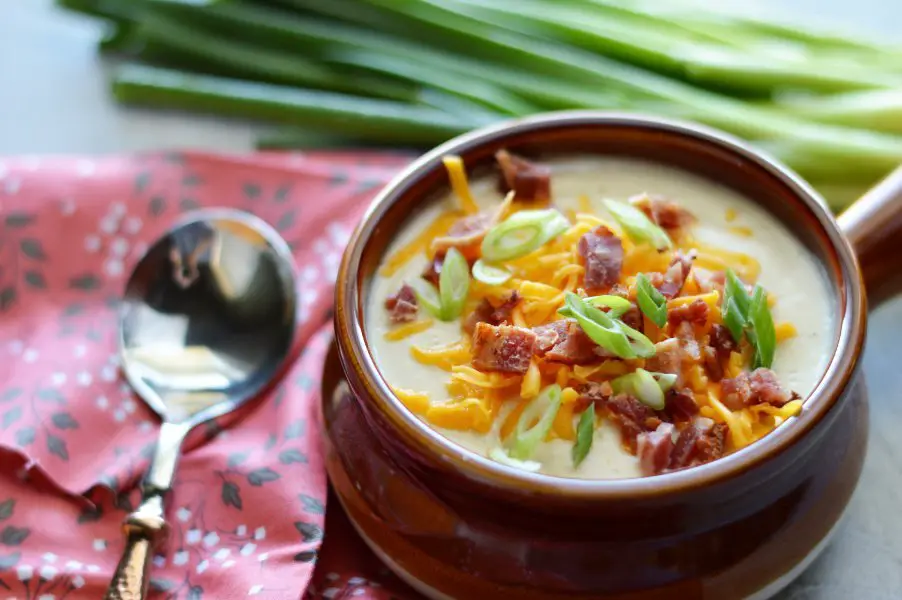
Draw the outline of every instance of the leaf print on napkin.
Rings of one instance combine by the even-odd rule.
[[[257,469],[247,474],[247,479],[249,484],[258,487],[268,482],[277,480],[281,477],[278,473],[267,467]]]
[[[182,212],[186,212],[194,210],[199,209],[201,205],[200,205],[198,201],[192,198],[188,197],[183,197],[179,202],[179,208]]]
[[[78,423],[68,412],[59,412],[52,415],[51,420],[56,427],[60,429],[78,429]]]
[[[312,542],[320,540],[322,537],[322,529],[317,525],[301,521],[297,521],[294,525],[302,537],[304,542]]]
[[[22,395],[22,388],[18,387],[12,387],[0,392],[0,403],[5,403],[15,399]]]
[[[276,203],[283,203],[288,200],[292,189],[290,184],[285,184],[279,186],[275,191],[273,197],[273,201]]]
[[[154,217],[158,217],[165,211],[166,207],[166,200],[162,197],[156,196],[151,198],[148,206],[148,213]]]
[[[9,554],[0,554],[0,572],[13,568],[17,565],[21,557],[21,552],[14,552]]]
[[[16,502],[14,498],[9,498],[0,504],[0,521],[6,520],[12,516]]]
[[[7,546],[20,546],[30,534],[30,529],[23,527],[21,528],[10,525],[4,528],[0,534],[0,543],[1,543]]]
[[[4,412],[0,421],[0,428],[5,430],[21,418],[22,414],[22,410],[21,406],[15,406]]]
[[[149,185],[151,181],[151,173],[146,171],[142,171],[136,175],[134,183],[134,189],[136,194],[142,194]]]
[[[254,183],[245,183],[242,187],[245,196],[250,200],[255,200],[260,197],[261,191],[261,187]]]
[[[239,466],[245,462],[249,456],[251,452],[238,452],[230,454],[227,464],[230,469],[232,469]]]
[[[30,445],[34,442],[36,435],[35,427],[26,427],[16,432],[15,436],[15,440],[18,445],[22,447],[26,447]]]
[[[89,274],[86,274],[69,279],[69,288],[88,291],[100,288],[102,282],[95,275]]]
[[[288,449],[279,453],[279,460],[281,463],[286,465],[296,463],[306,464],[308,461],[306,456],[300,451],[296,449]]]
[[[14,212],[7,215],[4,220],[6,227],[13,229],[17,229],[25,227],[29,225],[35,221],[35,216],[31,214],[18,212]]]
[[[282,233],[290,229],[294,226],[296,219],[296,210],[292,209],[284,213],[275,223],[275,227],[278,232]]]
[[[227,506],[233,506],[239,510],[243,510],[243,505],[239,486],[232,482],[224,481],[222,485],[221,496],[222,502]]]
[[[33,238],[24,238],[19,241],[21,252],[22,250],[23,255],[31,259],[39,261],[44,261],[47,257],[44,251],[42,243],[38,240]]]
[[[284,435],[284,439],[289,440],[299,438],[304,434],[306,425],[304,420],[299,420],[290,424],[286,427]]]
[[[321,515],[325,513],[325,508],[320,500],[306,494],[302,494],[298,496],[303,506],[305,511],[311,514]]]
[[[50,452],[65,461],[69,461],[69,453],[65,441],[61,438],[51,433],[47,433],[47,447]]]
[[[8,310],[15,302],[17,296],[16,289],[10,285],[0,289],[0,311]]]
[[[299,562],[314,562],[317,557],[317,552],[312,550],[308,550],[297,553],[293,558],[294,561]]]
[[[28,270],[24,272],[24,280],[29,286],[35,289],[46,289],[47,285],[46,281],[42,273],[36,270]]]

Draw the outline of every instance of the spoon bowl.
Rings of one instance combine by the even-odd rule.
[[[278,374],[290,353],[296,322],[297,295],[291,250],[275,230],[257,217],[235,210],[201,210],[182,219],[149,249],[128,280],[120,312],[119,333],[120,360],[125,377],[145,403],[161,417],[162,423],[152,463],[142,485],[143,503],[125,520],[126,549],[104,599],[137,599],[146,597],[151,553],[166,532],[164,497],[171,488],[182,443],[192,427],[237,409],[259,394]]]
[[[120,351],[124,374],[136,391],[161,418],[171,423],[189,422],[194,425],[229,412],[255,395],[274,377],[287,355],[293,338],[297,302],[290,249],[280,236],[262,220],[240,211],[199,211],[178,223],[149,249],[128,281],[120,316]]]

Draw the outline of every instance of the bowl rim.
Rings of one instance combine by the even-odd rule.
[[[731,479],[789,449],[818,424],[838,401],[856,371],[864,341],[866,318],[866,305],[861,274],[854,251],[822,198],[806,181],[775,158],[722,131],[691,122],[641,114],[592,110],[567,110],[509,120],[460,135],[440,145],[415,160],[385,186],[372,201],[350,239],[337,278],[335,322],[340,351],[350,353],[343,362],[345,370],[350,368],[377,410],[401,436],[432,461],[454,469],[469,479],[516,492],[591,500],[612,500],[658,496],[693,489]],[[501,141],[515,134],[576,126],[590,127],[623,126],[655,130],[688,137],[717,147],[754,163],[776,177],[811,211],[838,259],[843,294],[835,346],[821,378],[805,402],[802,413],[782,424],[762,439],[711,463],[651,477],[623,479],[575,479],[522,471],[481,456],[445,438],[404,407],[380,373],[366,343],[358,273],[363,252],[386,212],[411,184],[433,169],[441,169],[441,157]]]

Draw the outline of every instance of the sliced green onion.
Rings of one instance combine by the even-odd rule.
[[[479,259],[474,264],[472,268],[472,274],[474,279],[483,283],[490,285],[499,285],[505,283],[512,276],[511,272],[504,268],[487,263],[483,259]]]
[[[558,310],[559,314],[575,318],[587,336],[600,346],[622,358],[629,359],[639,357],[647,358],[654,355],[656,351],[654,344],[642,333],[628,326],[620,320],[612,317],[589,303],[576,294],[568,292],[565,296],[565,307]]]
[[[567,315],[574,317],[587,336],[600,346],[622,358],[636,358],[637,355],[625,333],[617,322],[600,310],[585,303],[577,294],[567,293],[565,299]]]
[[[649,372],[654,377],[662,391],[665,393],[672,389],[676,382],[678,377],[677,374],[667,373]]]
[[[441,319],[443,314],[442,305],[438,290],[430,283],[420,278],[416,278],[407,283],[413,289],[419,305],[423,306],[427,311],[435,317]]]
[[[459,250],[453,247],[446,253],[439,278],[439,291],[441,302],[441,320],[450,321],[457,319],[462,313],[469,289],[469,265]]]
[[[658,251],[672,248],[672,242],[666,232],[653,222],[640,210],[629,204],[605,199],[604,204],[607,209],[624,230],[631,240],[638,244],[645,243],[652,244]]]
[[[583,300],[594,307],[608,307],[607,315],[613,318],[618,318],[627,312],[631,306],[630,301],[619,296],[611,295],[601,295],[599,296],[588,297]],[[558,313],[571,318],[573,316],[571,312],[567,307],[559,309]]]
[[[582,413],[577,426],[576,440],[572,450],[572,458],[574,467],[578,467],[588,454],[591,448],[594,438],[595,416],[596,411],[594,402]]]
[[[621,321],[617,320],[616,322],[627,336],[630,340],[630,344],[637,356],[643,358],[648,358],[655,355],[656,351],[655,346],[647,336],[640,332],[630,327]]]
[[[748,320],[751,299],[745,286],[732,269],[727,269],[724,287],[724,297],[721,310],[723,323],[730,331],[737,344],[741,341],[744,329]]]
[[[666,299],[651,283],[648,278],[643,272],[636,277],[637,303],[641,311],[653,322],[659,327],[663,327],[667,321],[667,303]]]
[[[665,399],[664,394],[658,382],[651,373],[644,369],[638,368],[633,372],[614,379],[611,383],[613,390],[617,393],[627,393],[633,396],[641,402],[656,410],[662,410],[665,406]]]
[[[734,299],[730,298],[725,298],[722,308],[722,319],[724,324],[728,329],[737,343],[741,342],[746,320],[737,305]]]
[[[755,350],[755,359],[754,364],[755,368],[763,367],[770,368],[773,363],[776,347],[776,336],[774,324],[767,301],[767,295],[764,289],[760,285],[756,285],[751,300],[749,310],[747,335]]]
[[[487,261],[496,263],[514,259],[529,254],[567,230],[571,224],[560,212],[554,209],[526,210],[517,212],[490,230],[484,239],[481,246],[482,258]]]
[[[620,296],[610,295],[601,295],[586,298],[585,301],[591,305],[597,307],[608,307],[607,315],[613,318],[618,318],[624,314],[630,309],[631,305],[629,300]]]
[[[537,472],[541,467],[541,463],[529,460],[520,460],[510,457],[501,447],[494,447],[489,453],[489,458],[507,466],[531,472]]]
[[[555,384],[547,387],[527,406],[518,419],[509,451],[511,457],[518,460],[528,460],[533,454],[538,446],[546,437],[561,406],[561,387]],[[529,425],[541,410],[541,415],[537,423],[530,428]]]

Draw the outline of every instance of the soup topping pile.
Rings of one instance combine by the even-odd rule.
[[[416,390],[392,388],[407,408],[438,428],[497,433],[501,443],[488,454],[493,460],[534,472],[542,466],[532,459],[538,444],[557,438],[572,441],[572,461],[577,467],[591,451],[596,429],[606,419],[618,428],[624,449],[638,457],[642,474],[652,475],[706,463],[758,440],[801,409],[802,399],[784,388],[770,369],[778,343],[796,334],[791,323],[773,324],[770,308],[774,300],[756,281],[761,267],[753,257],[709,246],[692,238],[694,216],[673,200],[640,194],[626,201],[604,200],[608,219],[592,214],[589,198],[580,199],[581,210],[567,214],[554,207],[550,168],[500,150],[496,156],[504,199],[496,207],[481,210],[472,197],[461,158],[450,155],[443,160],[461,209],[445,213],[408,245],[387,258],[379,274],[387,277],[425,250],[430,262],[422,276],[405,282],[384,304],[395,326],[385,336],[396,341],[433,326],[435,319],[460,322],[461,337],[458,342],[437,347],[410,347],[417,362],[447,371],[447,398],[433,398]]]

